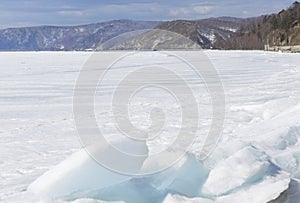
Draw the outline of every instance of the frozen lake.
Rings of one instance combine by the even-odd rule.
[[[223,84],[226,102],[225,111],[226,113],[221,140],[210,156],[202,162],[208,174],[199,185],[199,190],[188,196],[180,194],[180,189],[171,189],[167,186],[162,186],[162,197],[155,201],[166,202],[242,202],[252,202],[263,203],[276,198],[292,184],[297,185],[300,178],[300,54],[277,53],[257,51],[204,51],[218,72]],[[82,147],[76,129],[72,110],[74,87],[81,69],[92,54],[87,52],[1,52],[0,57],[0,164],[0,201],[7,202],[25,202],[38,201],[40,197],[34,197],[28,194],[27,189],[30,184],[45,173],[74,153],[80,151]],[[203,115],[200,119],[203,128],[202,132],[206,132],[211,118],[210,102],[201,82],[197,81],[189,72],[182,72],[192,85],[192,89],[196,94],[199,108]],[[160,53],[148,52],[139,52],[139,59],[156,63],[160,66],[180,67],[176,59],[159,57]],[[171,135],[176,131],[175,127],[165,132],[164,136],[147,143],[150,152],[154,153],[166,146]],[[120,74],[129,65],[143,66],[135,60],[129,58],[127,62],[120,63],[116,75]],[[133,121],[142,128],[149,124],[149,118],[142,114],[136,118],[133,113]],[[300,197],[300,190],[295,186],[292,194],[288,192],[288,201],[293,202]],[[200,143],[196,141],[189,151],[196,159],[199,155],[199,147]],[[178,112],[174,110],[170,113],[168,123],[177,122]],[[154,100],[167,108],[173,101],[166,99]],[[163,93],[151,90],[148,98],[157,98],[162,97]],[[194,56],[193,60],[198,61],[197,52],[182,52],[183,55]],[[99,96],[100,102],[100,108],[109,104]],[[112,91],[112,85],[103,86],[105,91]],[[109,115],[100,114],[98,120],[104,117],[108,119]],[[104,132],[109,132],[104,126]]]

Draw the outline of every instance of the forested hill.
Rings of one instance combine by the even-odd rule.
[[[215,44],[215,48],[228,49],[264,49],[264,45],[277,46],[289,46],[300,45],[300,3],[296,1],[292,6],[287,9],[283,10],[277,14],[267,15],[258,17],[253,19],[249,22],[241,26],[239,30],[227,41],[220,41]]]

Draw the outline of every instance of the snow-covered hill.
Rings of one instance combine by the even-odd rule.
[[[96,49],[98,45],[121,34],[128,32],[145,29],[153,29],[153,28],[166,30],[181,34],[197,43],[203,48],[213,48],[216,41],[221,42],[227,41],[241,26],[252,19],[245,19],[225,17],[219,17],[193,21],[181,20],[170,21],[166,22],[152,21],[117,20],[94,24],[77,26],[63,26],[59,27],[55,26],[26,27],[22,28],[12,28],[0,30],[0,51],[57,51],[64,50],[68,51],[77,50],[91,50]],[[138,49],[140,45],[135,45],[130,47],[133,49]],[[124,47],[119,47],[119,49],[124,49]]]
[[[187,37],[196,42],[203,48],[207,49],[212,48],[216,48],[215,44],[218,43],[217,48],[226,48],[219,45],[228,41],[231,37],[235,35],[238,30],[244,25],[252,21],[254,18],[243,19],[239,18],[223,17],[218,18],[211,18],[199,20],[192,21],[184,20],[177,20],[168,22],[164,22],[160,24],[157,28],[174,32],[179,33]]]
[[[119,35],[128,32],[136,30],[153,28],[159,24],[159,22],[147,21],[116,20],[101,23],[78,26],[64,26],[60,27],[52,26],[30,27],[5,29],[0,31],[0,50],[3,51],[42,51],[49,50],[47,51],[60,50],[78,50],[95,49],[99,44]]]

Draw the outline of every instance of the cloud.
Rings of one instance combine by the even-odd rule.
[[[186,6],[182,6],[182,4],[176,4],[177,1],[174,1],[174,4],[170,5],[171,4],[167,2],[163,3],[152,2],[124,4],[119,5],[117,4],[110,4],[89,10],[88,13],[100,13],[106,16],[117,16],[120,18],[126,18],[142,20],[142,19],[159,20],[170,20],[179,18],[182,19],[191,19],[200,18],[214,10],[214,6],[202,5],[195,5],[187,4]]]
[[[178,8],[174,9],[171,9],[169,13],[170,13],[171,16],[181,16],[186,15],[191,13],[191,10],[186,8]]]
[[[79,11],[65,10],[61,10],[63,11],[58,11],[57,14],[63,16],[83,16],[84,15],[83,11]]]
[[[138,15],[142,14],[146,15],[156,11],[155,9],[159,6],[154,3],[132,3],[130,4],[109,4],[98,6],[91,7],[87,9],[84,10],[85,13],[91,15],[108,16],[123,16],[121,15],[127,16]]]
[[[213,6],[197,6],[192,9],[198,14],[202,14],[201,15],[210,13],[213,9],[214,10],[215,7]]]
[[[200,15],[205,15],[209,13],[213,10],[214,10],[214,6],[190,6],[190,7],[172,8],[169,13],[173,17],[179,17],[183,18],[188,17],[186,18],[198,17]]]

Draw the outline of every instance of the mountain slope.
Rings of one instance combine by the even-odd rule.
[[[181,34],[197,43],[203,48],[212,48],[221,41],[227,41],[239,28],[251,19],[245,19],[225,17],[221,17],[219,18],[212,18],[194,21],[182,20],[169,21],[165,22],[143,21],[119,20],[95,24],[76,26],[63,26],[59,27],[53,26],[47,26],[20,28],[13,28],[0,30],[0,51],[29,51],[62,50],[79,50],[96,49],[100,43],[104,42],[121,34],[132,31],[143,29],[151,29],[153,28],[170,31]],[[141,45],[132,44],[132,49],[139,49]]]
[[[300,45],[300,4],[299,2],[295,2],[289,9],[281,11],[279,14],[270,16],[267,22],[271,28],[271,33],[270,31],[266,38],[265,43],[270,45],[273,46],[289,46]]]
[[[217,45],[217,48],[232,49],[264,49],[264,45],[275,46],[291,46],[300,45],[300,3],[296,1],[291,7],[276,14],[261,16],[253,19],[249,22],[245,24],[227,41]]]
[[[244,24],[252,19],[246,19],[226,17],[220,17],[218,18],[212,18],[194,21],[180,20],[173,21],[167,22],[161,24],[156,28],[160,29],[176,32],[183,35],[196,42],[204,48],[213,48],[215,43],[222,40],[226,41]]]
[[[261,16],[247,19],[227,17],[211,18],[199,20],[177,20],[164,22],[154,21],[142,21],[118,20],[94,24],[78,26],[63,26],[59,27],[53,26],[46,26],[22,28],[13,28],[0,30],[0,51],[26,51],[65,50],[96,50],[100,44],[121,34],[128,32],[144,29],[152,29],[154,28],[178,33],[195,42],[203,48],[208,49],[212,48],[219,49],[257,49],[262,50],[266,47],[283,46],[291,46],[300,45],[300,2],[295,2],[291,7],[276,14]],[[122,47],[122,44],[115,45],[113,49],[141,49],[154,46],[147,44],[153,41],[151,36],[147,35],[138,39],[142,41],[143,46],[135,40],[131,41],[130,46]],[[174,48],[177,48],[175,44]]]
[[[0,30],[0,50],[19,50],[23,51],[34,50],[76,50],[95,49],[100,43],[117,36],[123,33],[141,29],[149,29],[153,28],[159,24],[159,22],[145,21],[117,20],[102,23],[78,26],[64,26],[60,27],[52,26],[30,27],[26,28],[15,28]]]

